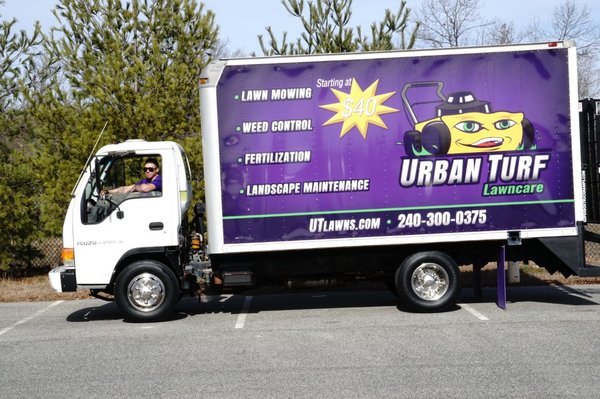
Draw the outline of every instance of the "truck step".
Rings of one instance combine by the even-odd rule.
[[[600,267],[597,266],[587,265],[584,267],[579,269],[579,276],[584,277],[600,277]]]

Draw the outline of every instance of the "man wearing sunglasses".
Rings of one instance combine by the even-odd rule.
[[[132,185],[115,188],[107,191],[110,193],[125,193],[138,192],[145,193],[155,191],[162,192],[162,179],[159,173],[159,162],[154,158],[149,158],[145,161],[143,169],[145,177],[136,183]]]

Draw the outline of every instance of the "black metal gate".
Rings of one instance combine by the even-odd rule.
[[[585,99],[579,102],[580,108],[579,113],[580,119],[581,153],[585,195],[585,208],[587,216],[587,224],[585,227],[585,239],[586,263],[589,265],[600,265],[600,141],[600,100],[592,99]]]
[[[587,219],[588,223],[600,223],[600,149],[598,139],[600,136],[600,100],[586,99],[580,102],[580,117],[581,149],[582,165],[583,171]]]

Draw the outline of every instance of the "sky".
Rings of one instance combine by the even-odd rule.
[[[288,40],[297,38],[302,30],[299,22],[288,14],[280,0],[204,0],[205,7],[212,10],[216,13],[216,22],[220,27],[221,38],[228,41],[229,51],[241,50],[245,54],[255,53],[261,55],[257,35],[262,34],[267,38],[266,26],[271,26],[280,40],[284,31],[288,31]],[[564,0],[480,0],[482,18],[498,17],[507,22],[513,21],[517,29],[525,27],[535,16],[542,24],[550,22],[555,5],[561,4]],[[16,18],[20,29],[30,30],[37,19],[45,29],[58,23],[52,13],[57,0],[4,0],[4,5],[0,7],[0,14],[3,20]],[[349,25],[353,27],[360,25],[364,32],[368,32],[371,22],[382,21],[386,7],[396,12],[401,0],[354,0],[352,6],[352,18]],[[591,11],[593,20],[600,21],[600,7],[594,7],[595,0],[575,0],[581,4],[587,4]],[[416,10],[423,0],[407,0],[407,6]],[[549,42],[556,38],[548,38]]]

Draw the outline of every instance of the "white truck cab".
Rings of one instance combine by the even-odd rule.
[[[180,284],[182,280],[180,261],[183,240],[182,229],[192,199],[190,171],[186,156],[181,146],[173,142],[149,142],[141,140],[130,140],[122,143],[104,146],[90,160],[73,191],[63,227],[63,265],[50,273],[51,286],[58,291],[74,291],[77,287],[100,291],[126,290],[126,295],[114,295],[121,309],[133,317],[142,318],[145,314],[154,316],[153,311],[165,301],[176,301],[171,292],[179,293],[179,289],[165,289],[168,284]],[[136,183],[143,177],[143,165],[148,158],[155,158],[159,164],[159,173],[162,178],[162,190],[145,193],[138,192],[109,194],[110,189]]]

